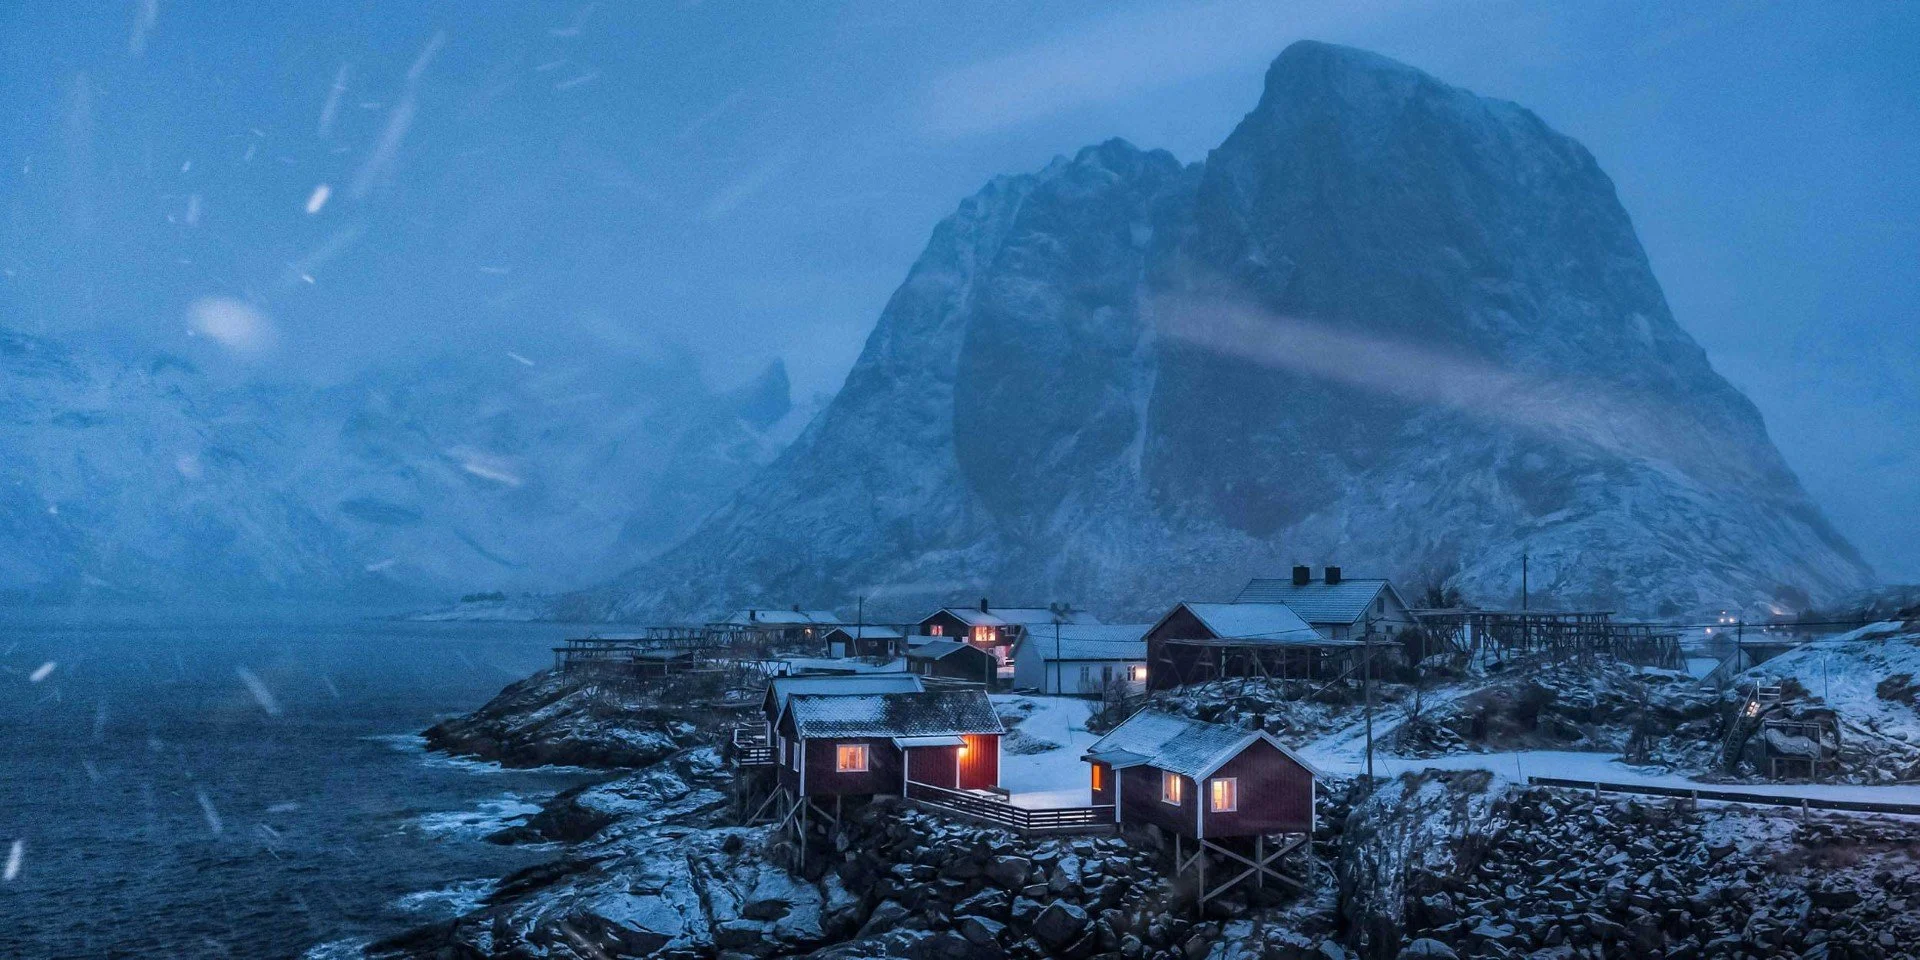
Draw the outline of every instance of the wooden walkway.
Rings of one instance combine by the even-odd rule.
[[[1529,785],[1585,790],[1598,794],[1604,792],[1768,806],[1839,811],[1904,815],[1920,815],[1920,804],[1837,799],[1644,784],[1630,784],[1531,776],[1526,779]]]

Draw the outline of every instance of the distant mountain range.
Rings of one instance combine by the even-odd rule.
[[[958,595],[1037,604],[1060,599],[1114,614],[1151,614],[1179,598],[1224,598],[1246,578],[1322,561],[1411,583],[1444,577],[1479,603],[1517,602],[1524,550],[1535,602],[1651,614],[1816,602],[1867,586],[1872,573],[1812,503],[1771,442],[1759,415],[1675,321],[1611,182],[1585,149],[1518,105],[1477,96],[1375,54],[1303,41],[1273,62],[1259,104],[1202,164],[1110,140],[1034,174],[996,178],[941,224],[880,318],[842,391],[794,444],[680,545],[579,601],[599,617],[681,617],[755,603],[847,604],[856,593],[903,612]]]
[[[220,385],[182,358],[164,357],[139,365],[70,349],[50,340],[0,329],[0,544],[0,597],[12,602],[119,603],[312,600],[373,606],[441,601],[469,592],[557,591],[601,582],[674,542],[783,447],[811,411],[794,411],[784,368],[777,363],[739,389],[718,393],[704,383],[690,357],[672,356],[539,366],[510,355],[394,365],[326,390]]]
[[[478,354],[386,367],[326,390],[220,384],[177,357],[133,364],[0,329],[0,597],[16,603],[324,599],[370,606],[602,585],[554,604],[485,600],[475,608],[677,620],[748,606],[865,607],[871,617],[903,615],[960,597],[1039,605],[1062,600],[1112,616],[1151,616],[1178,599],[1228,598],[1246,578],[1324,562],[1414,586],[1443,579],[1483,605],[1516,602],[1525,551],[1534,603],[1658,615],[1827,603],[1871,585],[1871,571],[1820,514],[1774,447],[1758,414],[1675,321],[1611,183],[1586,150],[1519,106],[1471,94],[1372,53],[1300,42],[1273,62],[1260,103],[1201,164],[1110,140],[1032,174],[996,178],[941,224],[880,317],[844,387],[823,410],[795,409],[780,365],[735,391],[713,390],[688,357],[586,357],[560,364]]]

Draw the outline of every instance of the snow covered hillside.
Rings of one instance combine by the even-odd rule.
[[[684,357],[535,366],[517,357],[447,359],[385,368],[324,391],[222,385],[180,358],[160,357],[141,367],[71,350],[44,338],[0,330],[0,450],[1,598],[69,602],[328,599],[370,605],[487,591],[558,590],[603,580],[671,543],[781,448],[807,413],[794,411],[780,365],[732,392],[714,392]]]
[[[794,446],[683,544],[593,596],[604,616],[685,616],[768,599],[831,607],[860,592],[906,611],[954,594],[1069,601],[1114,615],[1157,614],[1173,599],[1227,597],[1244,579],[1315,561],[1410,581],[1446,569],[1470,601],[1499,605],[1518,599],[1521,550],[1530,552],[1534,602],[1660,614],[1822,602],[1869,584],[1871,572],[1824,518],[1773,446],[1759,415],[1676,322],[1611,182],[1586,150],[1516,104],[1482,98],[1374,54],[1303,41],[1273,62],[1260,103],[1202,164],[1110,140],[1034,174],[996,178],[939,226],[882,315],[840,394]]]

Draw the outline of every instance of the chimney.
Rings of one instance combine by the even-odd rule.
[[[1294,586],[1305,586],[1311,582],[1311,567],[1304,565],[1296,565],[1293,569],[1292,580]]]
[[[979,603],[979,611],[984,614],[989,612],[989,602],[987,597],[981,597]]]
[[[1342,574],[1340,566],[1327,566],[1325,569],[1325,583],[1329,585],[1336,585],[1340,583]]]

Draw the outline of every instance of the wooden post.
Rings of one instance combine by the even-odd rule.
[[[1264,848],[1264,834],[1256,835],[1255,854],[1256,861],[1264,866],[1265,861]],[[1266,870],[1262,868],[1256,879],[1256,887],[1264,891],[1265,886]]]

